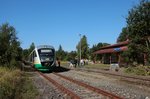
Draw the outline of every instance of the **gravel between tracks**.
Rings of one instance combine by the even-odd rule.
[[[147,86],[147,87],[131,84],[130,84],[126,82],[120,81],[119,79],[115,78],[111,78],[111,76],[109,76],[101,75],[100,73],[96,73],[81,71],[77,71],[71,70],[67,72],[63,72],[59,73],[62,74],[66,76],[68,76],[72,78],[86,83],[93,86],[103,89],[107,91],[115,94],[125,98],[126,99],[150,99],[150,92],[150,87]],[[34,72],[30,72],[28,73],[32,75],[30,78],[34,81],[33,82],[37,88],[39,92],[39,94],[36,99],[71,99],[67,95],[58,90],[54,85],[48,82],[48,81],[38,74]],[[91,94],[91,96],[89,95],[87,98],[85,95],[86,99],[89,97],[93,97],[92,99],[100,99],[96,97],[94,98],[94,94]],[[80,92],[81,91],[77,92],[80,93]],[[149,97],[149,98],[145,98],[148,97]],[[88,98],[90,99],[92,98]]]
[[[70,99],[70,97],[69,97],[65,94],[58,90],[57,87],[56,87],[44,78],[35,72],[32,72],[28,73],[32,75],[32,77],[30,77],[32,80],[34,84],[39,92],[39,95],[35,98],[38,99]]]
[[[74,92],[82,99],[106,99],[106,97],[102,95],[100,95],[83,87],[80,86],[69,81],[57,76],[53,74],[48,74],[46,75],[50,77],[59,83],[64,86],[68,89]],[[108,97],[107,99],[109,99]]]
[[[68,76],[74,79],[79,80],[86,83],[99,88],[103,89],[107,91],[123,97],[126,99],[146,99],[146,97],[149,97],[150,99],[150,87],[144,88],[144,86],[135,85],[120,81],[120,80],[116,78],[112,78],[104,76],[99,73],[95,73],[83,72],[71,70],[72,71],[64,72],[60,73],[66,76]]]

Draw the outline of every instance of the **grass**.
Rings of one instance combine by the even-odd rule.
[[[108,64],[89,64],[84,66],[87,68],[91,68],[98,69],[109,69],[110,65]]]
[[[1,74],[0,79],[0,99],[34,99],[38,93],[36,89],[32,83],[32,81],[25,75],[24,74],[24,73],[17,69],[9,69],[4,67],[0,67],[0,76]]]

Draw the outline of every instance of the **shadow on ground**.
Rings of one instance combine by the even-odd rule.
[[[53,67],[49,69],[51,70],[47,71],[42,71],[42,73],[48,73],[57,72],[55,73],[62,72],[66,72],[70,70],[71,69],[66,68],[59,66],[61,67]]]

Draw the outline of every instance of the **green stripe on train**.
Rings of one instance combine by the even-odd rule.
[[[41,68],[43,66],[40,64],[34,64],[35,68]]]
[[[49,71],[51,69],[39,69],[37,70],[44,71]]]
[[[41,71],[46,71],[50,70],[50,67],[46,67],[41,65],[42,64],[34,64],[35,68]]]

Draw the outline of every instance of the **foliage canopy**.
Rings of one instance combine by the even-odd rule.
[[[129,51],[128,49],[128,54],[124,55],[128,57],[130,62],[132,61],[133,62],[135,61],[139,63],[140,61],[140,57],[144,57],[143,56],[145,53],[149,59],[150,57],[150,1],[148,0],[142,0],[139,5],[135,6],[129,11],[128,16],[126,19],[127,25],[127,26],[122,29],[122,31],[119,36],[117,40],[117,42],[119,42],[124,41],[128,39],[130,40],[130,44],[128,45]]]
[[[15,66],[17,65],[16,62],[17,61],[21,60],[22,56],[22,48],[20,46],[20,41],[18,39],[16,31],[14,27],[9,25],[8,23],[4,23],[6,24],[2,24],[0,27],[0,65],[11,67],[9,66]]]

